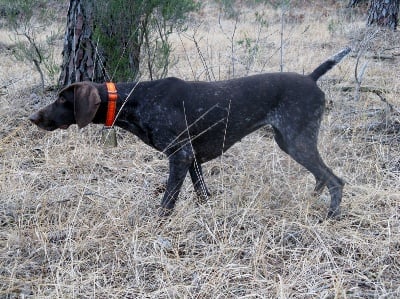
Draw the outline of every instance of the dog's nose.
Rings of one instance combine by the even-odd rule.
[[[40,120],[40,116],[39,113],[35,112],[37,113],[35,113],[31,115],[30,115],[28,119],[32,122],[37,125],[38,124]]]

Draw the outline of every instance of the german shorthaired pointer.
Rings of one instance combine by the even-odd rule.
[[[317,148],[317,142],[320,124],[325,104],[324,94],[315,82],[350,52],[350,48],[346,48],[324,62],[308,75],[302,75],[294,73],[269,73],[216,82],[201,82],[185,81],[175,78],[169,78],[146,82],[120,83],[116,84],[117,94],[116,108],[119,112],[115,125],[133,133],[150,146],[166,154],[169,160],[169,176],[165,192],[161,204],[160,215],[165,216],[172,212],[185,177],[189,173],[197,195],[204,199],[208,199],[209,193],[204,182],[201,165],[206,162],[219,156],[246,135],[268,124],[273,128],[275,139],[280,148],[313,174],[316,180],[315,193],[320,194],[326,185],[329,189],[331,200],[328,217],[339,216],[344,182],[327,167],[321,158]],[[108,102],[108,92],[105,84],[97,84],[89,82],[80,82],[71,85],[61,90],[57,100],[30,116],[29,120],[41,128],[50,131],[60,128],[65,130],[72,124],[77,124],[80,129],[91,123],[101,124],[105,122]]]

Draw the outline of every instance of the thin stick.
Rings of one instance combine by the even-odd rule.
[[[283,65],[284,67],[283,61],[284,43],[283,39],[284,35],[284,17],[285,11],[282,3],[281,14],[281,18],[280,43],[280,72],[283,72]]]

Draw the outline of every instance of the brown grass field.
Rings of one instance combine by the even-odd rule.
[[[320,133],[319,149],[325,161],[346,182],[340,220],[325,220],[330,198],[326,190],[319,199],[311,196],[314,184],[313,176],[283,153],[274,142],[268,129],[260,130],[245,138],[221,157],[204,165],[205,179],[212,193],[211,199],[203,205],[196,205],[191,180],[185,181],[176,210],[167,221],[159,221],[156,211],[162,195],[157,191],[164,183],[168,174],[167,159],[124,131],[118,130],[118,148],[105,148],[100,144],[101,126],[92,125],[79,131],[74,125],[67,131],[44,132],[29,123],[26,116],[54,99],[55,92],[40,93],[39,77],[30,65],[17,61],[11,54],[12,43],[4,29],[0,33],[0,192],[0,298],[400,298],[400,35],[396,33],[365,28],[366,11],[345,9],[347,1],[292,1],[283,18],[283,71],[310,72],[323,61],[349,44],[354,51],[318,82],[327,97],[327,107]],[[240,13],[238,22],[221,15],[214,1],[206,1],[201,10],[190,18],[187,33],[173,33],[174,62],[168,75],[193,80],[218,80],[262,72],[280,71],[281,9],[268,5],[248,6],[239,1]],[[381,88],[381,99],[376,93],[362,89],[357,100],[354,75],[357,61],[360,68],[367,63],[361,86]],[[262,25],[254,13],[260,13],[268,25]],[[61,52],[61,40],[55,50]],[[146,80],[145,70],[141,80]]]

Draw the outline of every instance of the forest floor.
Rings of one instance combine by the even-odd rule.
[[[155,211],[163,195],[156,191],[165,183],[168,172],[167,158],[145,145],[134,136],[118,129],[118,148],[103,148],[100,143],[101,125],[91,125],[81,130],[74,126],[65,131],[44,132],[27,121],[27,116],[55,98],[55,91],[40,92],[40,78],[30,66],[13,58],[9,32],[0,30],[0,259],[0,298],[400,298],[400,34],[365,27],[366,11],[345,8],[346,1],[299,1],[285,10],[267,5],[248,6],[241,4],[237,22],[221,13],[215,2],[206,1],[201,10],[190,18],[187,32],[175,32],[171,38],[174,61],[167,75],[189,80],[218,80],[280,70],[307,73],[349,44],[353,52],[318,82],[326,95],[327,107],[320,130],[319,148],[324,160],[346,182],[342,205],[342,217],[338,220],[325,220],[330,197],[326,190],[319,198],[312,197],[314,177],[280,150],[266,128],[249,135],[222,156],[204,165],[205,179],[213,195],[207,203],[197,206],[190,179],[185,181],[176,209],[168,220],[160,222]],[[364,67],[360,88],[357,93],[355,69],[359,75]],[[54,49],[61,54],[61,40]],[[148,79],[144,70],[141,80]]]

